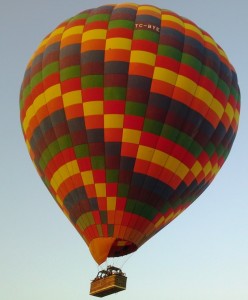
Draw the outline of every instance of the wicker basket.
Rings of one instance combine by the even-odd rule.
[[[118,274],[114,274],[103,278],[98,278],[91,282],[90,295],[99,297],[103,297],[111,294],[119,292],[126,289],[126,287],[127,277],[123,275]]]

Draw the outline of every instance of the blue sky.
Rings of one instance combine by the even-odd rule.
[[[108,3],[110,1],[50,0],[37,1],[23,0],[9,0],[1,4],[0,19],[0,59],[1,73],[0,88],[1,98],[0,123],[1,129],[0,168],[0,199],[1,203],[0,218],[0,298],[4,300],[50,300],[54,299],[69,300],[90,299],[89,292],[90,280],[95,277],[98,269],[83,241],[58,208],[37,174],[28,155],[21,131],[19,119],[19,91],[25,68],[29,58],[42,38],[63,20],[85,9]],[[239,131],[230,156],[212,184],[200,198],[183,214],[130,257],[123,267],[128,276],[127,291],[109,297],[108,299],[134,299],[139,297],[143,300],[153,299],[160,300],[234,300],[248,300],[248,207],[247,192],[248,178],[247,174],[248,166],[247,156],[248,106],[246,99],[248,98],[247,77],[248,62],[247,55],[248,40],[247,36],[248,20],[247,16],[248,4],[246,0],[231,1],[227,0],[194,0],[184,1],[174,0],[172,1],[149,1],[150,4],[169,9],[191,19],[211,34],[224,49],[238,74],[242,104]],[[114,1],[119,4],[124,1]],[[141,4],[145,1],[135,1]]]

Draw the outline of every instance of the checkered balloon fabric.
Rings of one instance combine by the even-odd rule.
[[[100,264],[109,256],[120,256],[133,252],[187,208],[210,184],[227,158],[237,132],[240,106],[240,96],[236,73],[223,50],[207,33],[192,22],[170,11],[147,5],[119,4],[102,6],[84,11],[63,22],[42,41],[27,66],[20,93],[20,109],[22,128],[28,150],[40,176],[57,203],[88,245],[95,260]]]

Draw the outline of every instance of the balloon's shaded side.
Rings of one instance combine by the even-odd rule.
[[[240,105],[237,78],[234,70],[222,50],[207,33],[188,20],[168,11],[149,6],[140,6],[133,4],[104,6],[83,12],[61,24],[43,40],[31,59],[26,71],[22,86],[20,101],[22,127],[29,152],[42,179],[61,208],[88,245],[95,260],[100,264],[109,256],[119,256],[133,252],[153,235],[169,223],[192,203],[209,185],[221,167],[229,153],[237,131]]]

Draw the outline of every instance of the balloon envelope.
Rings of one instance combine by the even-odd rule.
[[[208,34],[192,22],[170,11],[147,5],[119,4],[102,6],[84,11],[63,22],[43,40],[30,60],[23,81],[20,96],[21,123],[28,150],[40,176],[58,204],[88,245],[95,260],[100,264],[109,256],[120,256],[133,252],[187,208],[210,184],[227,158],[237,132],[240,104],[240,97],[236,73],[224,52]]]

